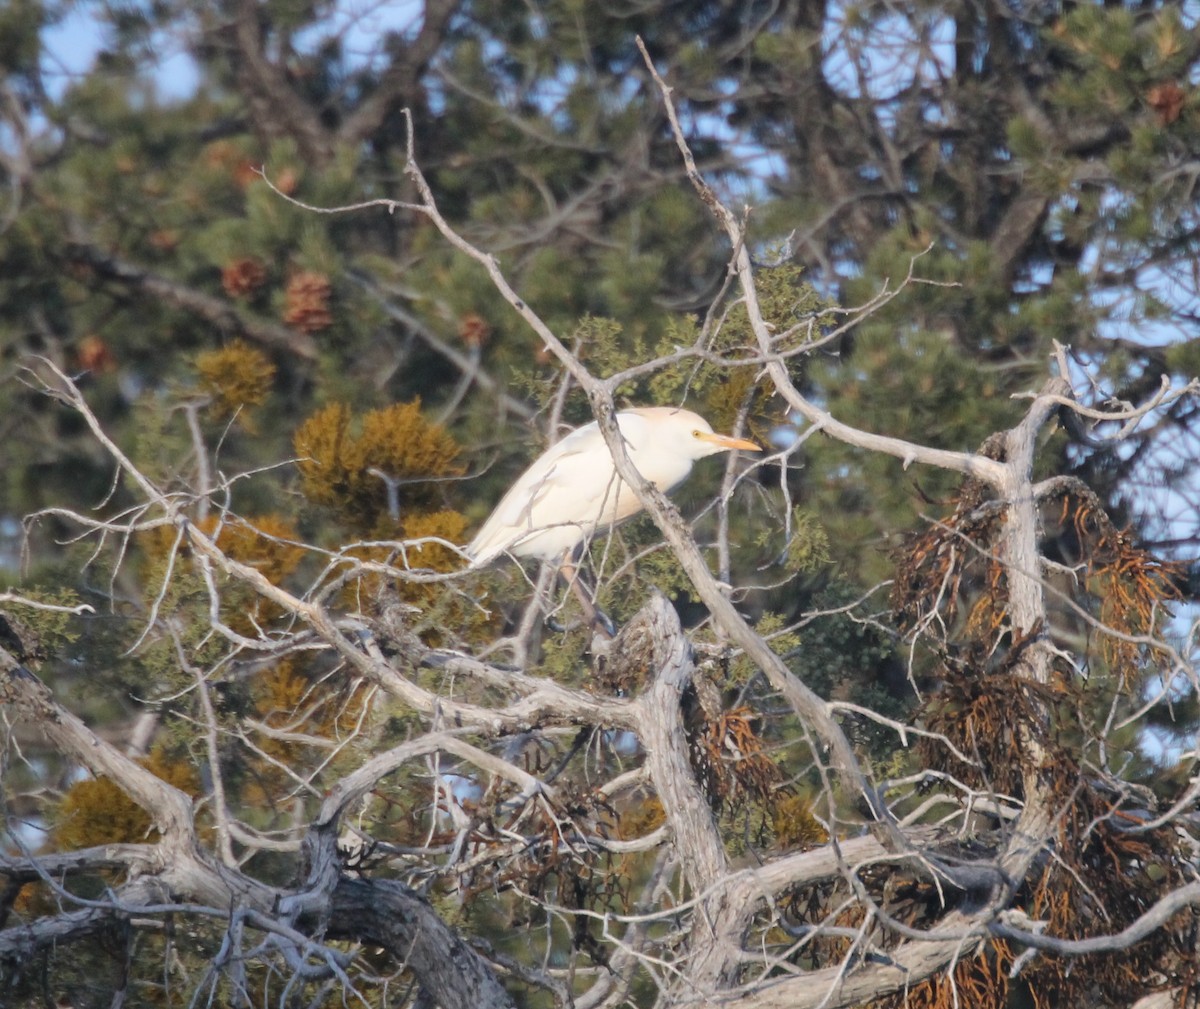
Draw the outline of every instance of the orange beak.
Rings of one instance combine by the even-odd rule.
[[[741,450],[757,452],[761,452],[762,448],[753,441],[715,433],[700,433],[695,437],[726,450]]]

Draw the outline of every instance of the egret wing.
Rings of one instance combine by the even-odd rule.
[[[529,467],[507,492],[470,545],[469,551],[480,563],[507,549],[536,530],[556,525],[573,523],[592,524],[600,514],[606,489],[614,484],[611,458],[596,425],[590,424],[573,432],[548,450]],[[615,496],[615,484],[608,493]]]

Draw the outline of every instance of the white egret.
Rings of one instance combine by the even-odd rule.
[[[558,560],[569,566],[571,553],[582,542],[638,513],[643,508],[634,491],[617,476],[612,457],[595,421],[572,432],[541,455],[515,482],[466,549],[475,566],[482,566],[505,552],[519,558]],[[714,433],[710,425],[694,412],[670,407],[645,407],[619,412],[615,418],[633,466],[659,490],[667,493],[686,478],[696,460],[719,452],[735,450],[761,451],[760,446],[749,440]]]

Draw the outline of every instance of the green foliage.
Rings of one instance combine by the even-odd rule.
[[[622,326],[617,320],[586,316],[578,323],[567,342],[569,347],[576,348],[578,356],[600,375],[605,376],[623,369],[638,360],[644,353],[644,348],[636,340],[632,348],[622,347],[621,338],[624,331]]]
[[[783,615],[767,612],[760,617],[755,626],[756,632],[765,639],[776,654],[787,655],[798,649],[801,641],[799,634],[789,629],[787,620]],[[729,681],[734,684],[747,684],[758,672],[757,667],[743,654],[731,663],[729,671]]]
[[[644,554],[636,567],[635,578],[620,582],[606,581],[599,601],[615,619],[622,620],[630,618],[644,605],[651,589],[655,589],[670,598],[677,598],[690,592],[691,584],[672,551],[665,549],[659,549]],[[622,541],[632,550],[643,548],[660,539],[657,530],[648,520],[642,519],[622,531]]]
[[[44,609],[34,606],[19,605],[12,608],[0,610],[0,621],[14,622],[21,639],[21,648],[25,653],[24,662],[36,662],[47,656],[60,654],[80,638],[79,619],[64,609]],[[47,587],[29,586],[20,588],[20,595],[27,600],[49,606],[75,609],[81,605],[82,599],[74,589],[62,586]],[[15,647],[10,643],[7,647]]]
[[[547,639],[544,643],[542,658],[538,668],[538,674],[567,685],[580,686],[589,675],[590,666],[585,657],[591,638],[590,632],[581,625],[568,633]],[[579,607],[572,599],[565,604],[564,609],[567,615]]]
[[[792,536],[787,546],[787,555],[786,564],[789,570],[804,573],[812,573],[829,563],[831,557],[829,539],[824,527],[815,513],[797,507],[792,514]]]
[[[719,428],[727,429],[752,400],[762,378],[760,365],[751,364],[738,368],[686,358],[656,370],[645,384],[650,401],[661,403],[681,402],[687,394],[701,398],[711,409],[710,421]],[[803,268],[788,262],[756,272],[756,284],[762,317],[779,341],[777,348],[780,353],[793,352],[821,334],[821,329],[829,320],[830,303],[803,280]],[[745,304],[734,299],[704,348],[730,361],[757,356],[757,342],[750,328]],[[699,320],[693,316],[682,316],[668,321],[654,349],[654,357],[663,357],[693,345],[702,333]]]
[[[855,600],[850,583],[838,582],[815,594],[810,605],[813,611],[827,613],[804,628],[803,644],[786,652],[785,657],[789,667],[804,682],[823,697],[851,700],[887,717],[903,720],[910,712],[914,700],[897,643],[885,627],[846,608]],[[866,749],[874,760],[883,760],[895,752],[895,737],[892,731],[867,720],[849,719],[846,725],[847,733]]]

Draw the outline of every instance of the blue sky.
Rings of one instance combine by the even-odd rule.
[[[389,31],[412,33],[419,29],[423,11],[422,0],[341,0],[332,5],[319,33],[301,34],[292,41],[302,52],[307,44],[337,33],[342,35],[346,54],[353,61],[382,59],[377,42]],[[47,53],[44,65],[47,84],[55,98],[75,78],[89,70],[105,41],[104,25],[95,14],[96,6],[85,2],[71,7],[63,21],[47,30],[43,36]],[[200,79],[198,68],[188,53],[185,40],[162,33],[155,41],[157,67],[154,77],[160,97],[166,99],[186,97],[195,91]]]

